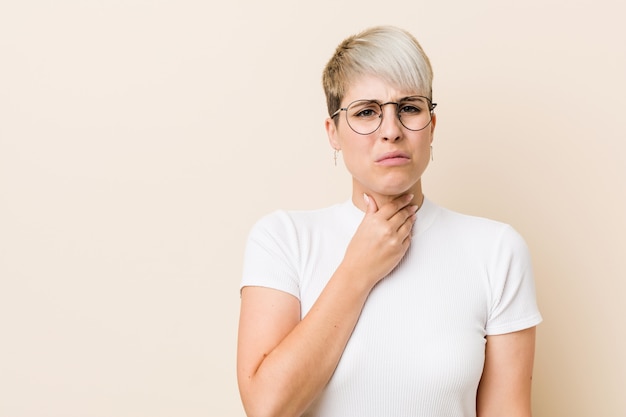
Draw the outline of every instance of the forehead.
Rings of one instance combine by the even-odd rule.
[[[348,86],[346,93],[343,99],[344,104],[361,99],[373,99],[381,101],[393,101],[403,97],[415,95],[423,95],[422,91],[411,89],[404,89],[390,83],[379,77],[371,75],[364,75],[358,77],[352,82]]]

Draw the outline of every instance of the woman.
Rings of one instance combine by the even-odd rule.
[[[238,381],[243,404],[249,416],[321,416],[530,417],[530,397],[536,325],[542,320],[536,304],[528,251],[522,238],[508,225],[490,220],[458,214],[440,207],[424,197],[420,180],[431,158],[433,135],[436,123],[432,98],[432,70],[428,59],[415,38],[404,30],[388,26],[372,28],[342,41],[324,70],[323,81],[329,113],[325,125],[331,146],[341,153],[354,182],[351,200],[322,210],[277,212],[264,217],[254,227],[249,237],[244,264],[238,349]]]

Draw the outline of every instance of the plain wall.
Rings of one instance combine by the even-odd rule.
[[[438,103],[433,162],[422,181],[427,197],[451,209],[508,222],[525,236],[533,255],[539,303],[545,320],[539,327],[534,382],[534,417],[623,417],[626,413],[626,221],[626,116],[626,38],[621,1],[341,1],[291,2],[158,0],[90,1],[7,1],[0,3],[0,417],[243,416],[235,380],[235,355],[242,256],[247,232],[259,217],[275,209],[317,208],[349,198],[350,180],[340,160],[335,168],[322,124],[326,115],[320,80],[322,68],[342,38],[373,24],[396,24],[414,33],[430,56],[435,71],[434,96]]]

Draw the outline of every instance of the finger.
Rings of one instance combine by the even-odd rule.
[[[378,211],[378,207],[374,199],[366,194],[365,192],[363,195],[366,205],[366,213],[374,213]]]
[[[399,226],[398,230],[398,234],[402,236],[409,236],[409,238],[412,234],[412,230],[416,221],[417,217],[415,213],[413,213]]]
[[[420,206],[410,204],[402,208],[391,216],[388,220],[390,223],[396,226],[396,230],[400,228],[403,224],[408,223],[413,224],[416,218],[415,214]]]
[[[395,199],[380,208],[381,213],[388,221],[393,217],[399,212],[408,206],[409,206],[413,198],[413,194],[406,194],[395,198]]]

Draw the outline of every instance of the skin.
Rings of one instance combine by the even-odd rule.
[[[370,135],[359,135],[348,128],[343,111],[337,124],[330,118],[326,120],[325,125],[331,147],[342,151],[344,161],[353,178],[353,203],[366,213],[350,243],[342,261],[308,314],[300,321],[300,301],[291,295],[277,290],[259,287],[246,287],[242,289],[237,358],[237,375],[242,401],[248,417],[278,416],[283,417],[299,417],[326,386],[336,367],[354,328],[371,289],[398,264],[408,249],[416,211],[423,198],[420,178],[428,165],[436,120],[434,115],[430,126],[418,132],[412,132],[402,127],[395,116],[395,105],[384,106],[384,115],[381,127]],[[506,335],[487,337],[486,363],[477,398],[479,417],[530,417],[530,385],[534,348],[534,328]],[[385,102],[420,93],[413,91],[400,91],[377,77],[361,77],[352,84],[342,102],[342,107],[357,99],[370,98]],[[380,157],[398,150],[406,158],[391,165],[380,162]]]
[[[420,204],[423,198],[421,182],[421,177],[428,165],[430,158],[430,147],[433,140],[436,118],[434,114],[430,125],[421,131],[410,131],[402,127],[395,114],[396,108],[392,105],[388,105],[383,108],[383,121],[379,129],[370,135],[360,135],[351,130],[347,124],[344,111],[340,113],[337,126],[331,118],[326,120],[326,129],[332,148],[342,151],[344,163],[353,177],[353,203],[366,212],[365,202],[362,196],[366,194],[374,199],[379,207],[403,194],[413,194],[413,204]],[[352,83],[342,102],[342,106],[359,99],[376,99],[382,102],[395,101],[400,98],[422,93],[418,91],[401,91],[375,76],[363,76]],[[406,164],[390,167],[376,162],[382,155],[399,150],[410,157]]]

